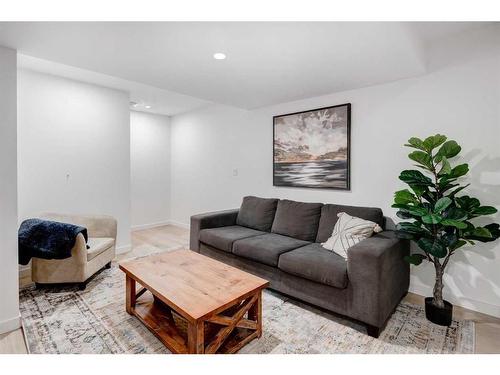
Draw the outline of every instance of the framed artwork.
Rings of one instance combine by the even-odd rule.
[[[273,185],[308,188],[322,188],[350,190],[350,131],[351,103],[276,116],[273,117]]]

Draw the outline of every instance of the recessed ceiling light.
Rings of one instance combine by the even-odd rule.
[[[218,60],[222,60],[226,59],[226,55],[223,53],[219,53],[221,52],[217,53],[216,53],[213,55],[214,59]]]
[[[151,105],[145,105],[146,110],[147,109],[150,109],[151,107]]]

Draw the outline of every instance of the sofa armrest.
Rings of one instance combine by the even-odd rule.
[[[357,318],[377,327],[382,327],[401,299],[408,292],[409,282],[409,264],[404,260],[404,256],[409,254],[409,241],[398,239],[393,231],[385,231],[360,242],[348,250],[347,268],[349,281],[352,285],[354,290],[353,305],[356,310]]]
[[[239,209],[234,209],[230,210],[227,210],[207,213],[191,216],[190,225],[190,249],[195,251],[199,251],[199,232],[203,229],[210,228],[214,228],[235,225]]]

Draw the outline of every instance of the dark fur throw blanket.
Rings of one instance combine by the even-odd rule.
[[[71,257],[71,250],[75,245],[77,234],[82,233],[86,242],[88,241],[87,228],[71,224],[45,220],[39,219],[28,219],[21,223],[18,233],[18,244],[19,264],[24,265],[28,264],[32,257],[47,259],[63,259]]]

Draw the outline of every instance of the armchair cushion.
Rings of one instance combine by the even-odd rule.
[[[87,261],[89,261],[102,253],[113,246],[114,244],[114,239],[112,238],[100,237],[102,238],[89,238],[87,244],[89,247],[89,249],[87,249]]]

